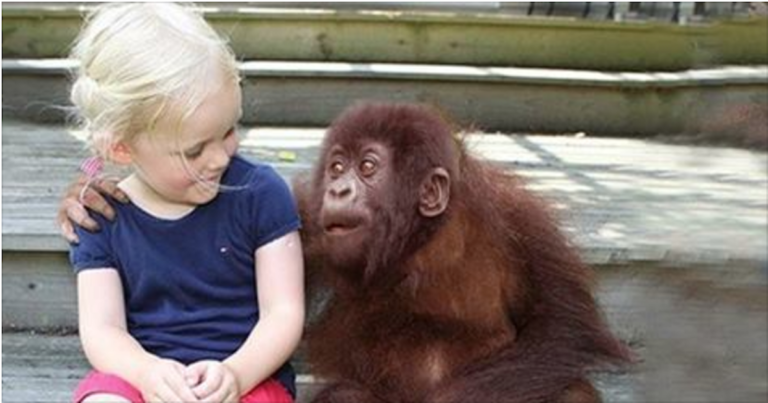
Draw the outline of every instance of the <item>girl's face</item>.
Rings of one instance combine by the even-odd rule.
[[[165,135],[162,131],[165,126],[159,125],[159,135],[142,135],[130,146],[132,163],[137,167],[137,176],[146,186],[162,200],[169,203],[194,206],[210,202],[217,194],[222,176],[237,149],[239,140],[235,129],[241,115],[241,93],[238,83],[228,81],[206,97],[203,102],[183,124],[179,135]]]

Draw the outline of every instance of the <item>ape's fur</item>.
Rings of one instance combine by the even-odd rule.
[[[630,351],[610,333],[600,315],[591,291],[591,274],[551,218],[543,202],[525,189],[518,177],[471,157],[440,115],[426,106],[402,104],[358,104],[339,116],[328,132],[312,181],[295,188],[304,220],[308,276],[319,274],[333,293],[309,334],[309,360],[313,373],[332,383],[314,399],[318,402],[527,402],[599,402],[599,396],[586,377],[587,370],[628,361]],[[419,209],[426,205],[441,213],[427,216]],[[448,205],[444,211],[438,208],[442,196]],[[371,166],[365,158],[376,160]]]

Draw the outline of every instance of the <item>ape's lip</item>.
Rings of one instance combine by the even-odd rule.
[[[363,221],[362,219],[353,217],[336,217],[325,221],[328,221],[323,226],[323,230],[327,235],[336,236],[342,236],[354,232],[362,227]]]
[[[335,225],[326,226],[324,230],[327,235],[334,236],[343,236],[353,232],[360,228],[360,225],[352,226]]]

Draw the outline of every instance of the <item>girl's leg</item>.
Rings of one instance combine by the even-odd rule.
[[[91,371],[79,384],[74,393],[73,403],[95,403],[99,402],[110,403],[145,403],[139,391],[123,379],[114,375],[103,373],[96,371]]]
[[[312,399],[312,403],[385,403],[385,401],[375,395],[367,388],[355,383],[349,382],[338,382],[327,386],[320,390]]]
[[[86,396],[80,403],[132,403],[130,400],[122,396],[113,394],[105,393],[97,393]]]
[[[293,403],[294,401],[287,389],[278,381],[270,378],[255,387],[240,399],[240,403]]]

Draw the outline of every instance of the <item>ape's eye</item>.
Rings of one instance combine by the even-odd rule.
[[[332,163],[330,167],[330,172],[335,175],[339,175],[343,173],[344,171],[344,167],[342,163],[337,161],[337,162]]]
[[[360,171],[362,175],[367,176],[373,174],[376,168],[376,166],[375,162],[369,159],[368,159],[361,161],[360,167]]]

